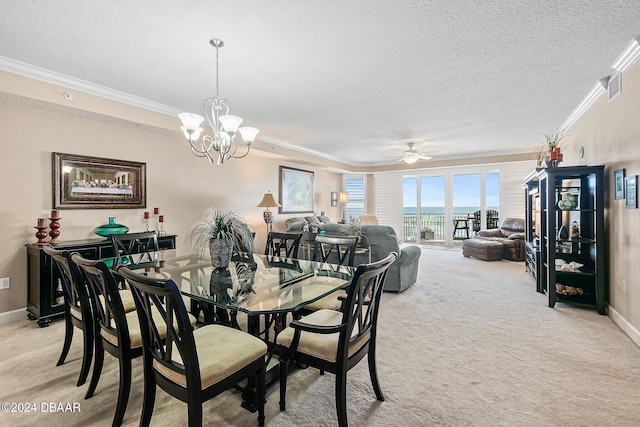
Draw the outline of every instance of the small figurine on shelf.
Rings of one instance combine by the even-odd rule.
[[[578,222],[575,220],[574,220],[571,225],[571,237],[572,239],[576,239],[580,237],[580,230]]]

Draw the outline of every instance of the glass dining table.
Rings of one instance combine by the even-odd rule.
[[[146,275],[161,279],[171,279],[176,282],[183,295],[202,304],[236,312],[245,312],[248,316],[247,332],[259,337],[259,324],[254,323],[262,316],[291,313],[338,290],[348,287],[355,271],[353,267],[303,260],[256,254],[238,253],[234,254],[228,267],[223,269],[214,269],[207,254],[201,256],[191,253],[186,247],[128,256],[102,259],[115,271],[119,265],[126,265],[133,270],[144,270]],[[205,323],[212,319],[206,318]]]
[[[195,255],[185,248],[179,248],[126,256],[102,259],[115,273],[118,266],[125,265],[133,270],[142,271],[148,276],[163,279],[171,279],[177,284],[183,295],[191,299],[191,313],[198,317],[202,310],[204,323],[220,323],[241,329],[264,340],[270,348],[268,360],[267,384],[274,382],[278,379],[278,363],[269,364],[276,335],[285,325],[287,315],[334,292],[349,287],[356,268],[326,263],[256,254],[236,253],[226,269],[213,269],[209,255]],[[243,407],[254,412],[257,408],[254,384],[250,383],[245,387],[239,387],[243,392]],[[239,312],[246,312],[246,325],[239,325],[236,317]]]

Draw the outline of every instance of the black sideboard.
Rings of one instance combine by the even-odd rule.
[[[50,257],[42,250],[42,246],[30,243],[27,247],[28,265],[28,303],[27,308],[29,320],[37,320],[39,327],[48,326],[53,317],[64,314],[64,303],[57,303],[56,291],[59,274]],[[58,250],[65,250],[79,253],[82,257],[90,259],[100,259],[114,256],[111,239],[94,239],[65,241],[53,246]],[[159,247],[163,249],[175,249],[176,243],[176,235],[165,235],[158,238]]]

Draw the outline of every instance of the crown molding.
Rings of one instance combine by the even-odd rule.
[[[136,107],[174,117],[181,111],[173,107],[112,89],[79,79],[9,58],[0,56],[0,69],[9,72],[75,90],[115,101]]]
[[[608,81],[611,76],[607,76],[599,80],[563,123],[561,127],[566,133],[591,107],[597,100],[608,88]],[[631,41],[625,49],[614,62],[611,67],[616,72],[622,73],[629,69],[632,65],[640,59],[640,35]]]
[[[611,67],[611,68],[622,73],[632,66],[640,57],[640,35],[630,42],[626,49],[622,53],[614,62]]]

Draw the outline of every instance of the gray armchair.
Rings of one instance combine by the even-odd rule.
[[[370,246],[371,256],[371,261],[377,261],[383,259],[388,256],[390,252],[395,252],[399,254],[398,258],[388,269],[384,287],[384,291],[391,291],[402,292],[410,286],[416,283],[419,261],[421,251],[419,247],[415,246],[407,246],[400,249],[398,238],[393,228],[389,226],[379,225],[363,225],[363,233],[366,237]],[[367,254],[357,254],[354,265],[357,265],[370,262]]]

